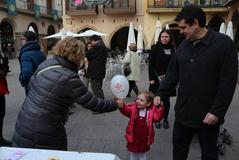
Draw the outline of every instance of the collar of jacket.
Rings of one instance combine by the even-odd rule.
[[[213,33],[214,31],[210,28],[207,27],[208,31],[204,37],[198,41],[200,42],[198,43],[201,43],[205,45],[209,46],[209,42],[210,44],[212,37],[213,39]],[[188,40],[187,39],[188,43],[192,44],[192,42]]]
[[[206,44],[204,45],[209,45],[209,42],[210,44],[212,37],[213,39],[212,35],[213,37],[213,32],[211,28],[208,28],[207,27],[208,31],[205,36],[201,39],[201,43]]]
[[[40,46],[37,41],[29,41],[25,43],[21,48],[20,53],[27,51],[36,50],[40,50]]]
[[[58,65],[62,65],[60,66],[68,68],[76,72],[78,72],[78,68],[77,65],[72,62],[71,62],[65,58],[64,57],[54,56],[53,58],[60,64]]]

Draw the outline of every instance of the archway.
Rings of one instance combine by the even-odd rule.
[[[217,15],[214,15],[210,21],[209,20],[208,26],[214,30],[215,31],[219,32],[221,23],[225,21],[224,20],[221,16]]]
[[[92,29],[88,27],[87,27],[83,29],[81,29],[78,33],[77,31],[78,35],[80,33],[82,33],[86,31]]]
[[[239,18],[238,20],[239,15],[239,11],[235,10],[232,17],[232,20],[234,28],[235,28],[237,29],[233,31],[235,31],[234,34],[235,32],[234,41],[238,52],[239,50]]]
[[[38,28],[36,24],[32,22],[32,23],[29,24],[27,30],[31,27],[33,28],[36,34],[38,42],[39,40],[39,35]]]
[[[88,41],[88,37],[78,37],[79,41],[80,39],[85,45]],[[78,35],[80,33],[86,32],[85,31],[92,29],[88,27],[87,27],[83,29],[81,29],[78,33],[77,31]]]
[[[55,30],[54,26],[50,25],[47,30],[47,34],[50,35],[51,35],[55,34]]]
[[[128,37],[129,27],[127,26],[125,27],[124,27],[120,29],[116,32],[115,33],[112,37],[111,42],[111,46],[110,44],[111,50],[118,50],[122,52],[124,52],[126,49],[127,45],[127,41]],[[137,34],[138,34],[137,30],[134,29],[135,36],[136,42],[137,40]]]
[[[14,56],[14,44],[13,29],[11,24],[5,21],[4,21],[0,23],[0,28],[1,34],[0,32],[1,38],[0,36],[1,40],[1,49],[2,53],[6,54],[4,55],[11,59],[14,58],[15,54]]]

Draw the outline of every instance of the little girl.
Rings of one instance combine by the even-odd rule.
[[[143,91],[138,94],[136,99],[134,103],[129,104],[125,104],[121,101],[122,108],[120,108],[120,112],[124,115],[130,118],[130,119],[127,126],[126,131],[125,137],[127,141],[127,147],[130,153],[130,160],[146,160],[146,152],[150,150],[150,146],[154,141],[154,130],[153,123],[159,121],[163,118],[164,113],[164,109],[163,105],[155,106],[153,102],[154,100],[154,95],[149,91]]]

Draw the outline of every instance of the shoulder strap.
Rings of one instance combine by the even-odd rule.
[[[52,65],[54,66],[49,66],[39,71],[36,75],[38,75],[43,72],[53,68],[61,68],[63,66],[59,65]]]

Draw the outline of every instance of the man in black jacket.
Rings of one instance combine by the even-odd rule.
[[[91,87],[94,94],[96,96],[100,98],[104,99],[104,94],[102,88],[103,82],[104,76],[105,78],[106,67],[107,53],[107,49],[104,44],[100,36],[94,35],[89,38],[89,39],[92,45],[92,48],[87,51],[85,56],[89,62],[87,70],[87,73],[90,79]]]
[[[227,36],[212,30],[206,27],[206,16],[202,9],[194,5],[190,5],[183,8],[178,14],[175,20],[178,24],[181,33],[185,35],[186,39],[180,44],[168,68],[165,79],[162,82],[157,92],[160,97],[167,95],[167,91],[173,88],[179,83],[178,95],[175,107],[175,121],[173,131],[173,160],[186,160],[189,152],[189,146],[192,140],[194,134],[197,134],[201,148],[202,160],[218,160],[217,148],[216,146],[219,130],[219,126],[224,122],[224,118],[232,99],[235,89],[237,81],[237,57],[236,50],[231,39]]]

